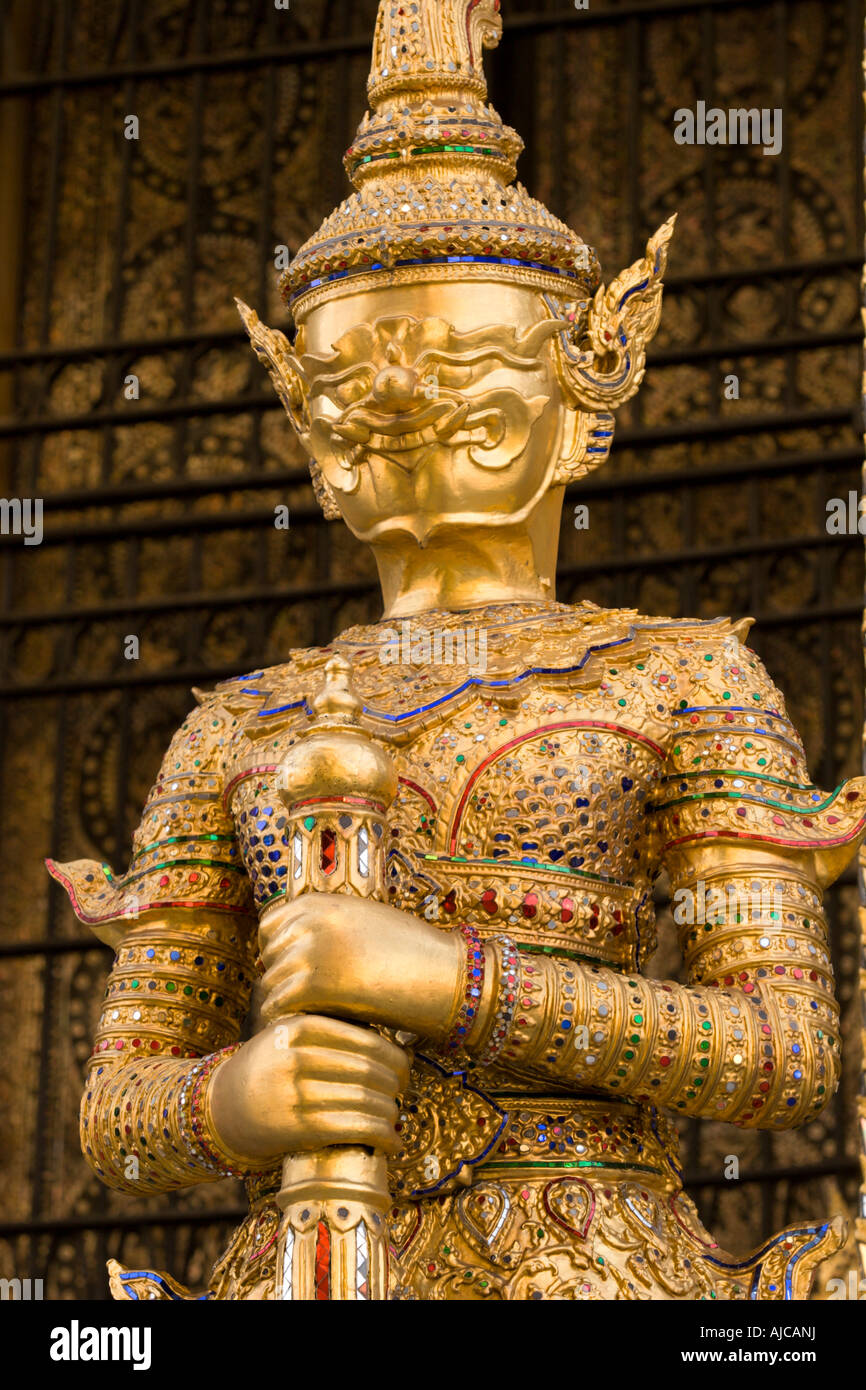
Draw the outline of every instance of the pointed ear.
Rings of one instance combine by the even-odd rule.
[[[268,371],[273,385],[303,448],[308,456],[314,492],[327,520],[339,519],[341,515],[333,493],[311,451],[309,442],[312,422],[309,411],[309,388],[300,364],[284,334],[263,324],[256,312],[237,297],[235,301],[256,355]]]
[[[553,480],[554,484],[568,485],[588,475],[606,462],[609,456],[614,436],[615,422],[613,415],[570,408],[567,414],[560,454]]]
[[[664,271],[676,219],[675,215],[660,228],[648,242],[645,255],[617,277],[606,290],[602,285],[591,303],[584,302],[566,306],[567,327],[561,332],[554,345],[558,371],[568,398],[575,408],[605,412],[618,408],[634,395],[642,382],[646,365],[646,349],[658,329],[661,313]]]
[[[286,410],[291,422],[302,442],[309,433],[310,419],[307,406],[308,388],[301,368],[284,333],[270,328],[261,322],[257,313],[237,297],[235,301],[256,355],[268,371],[275,389]]]

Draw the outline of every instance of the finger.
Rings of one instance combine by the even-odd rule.
[[[364,1112],[348,1109],[336,1111],[317,1111],[308,1117],[310,1140],[296,1141],[298,1151],[317,1149],[324,1146],[351,1144],[363,1145],[388,1154],[396,1153],[402,1142],[394,1127],[394,1117],[379,1118]]]
[[[321,998],[321,991],[314,992],[312,976],[307,970],[300,971],[277,991],[267,995],[262,1005],[262,1015],[271,1024],[300,1012],[309,1007],[324,1007],[324,1002]]]
[[[405,1083],[404,1075],[409,1069],[403,1058],[400,1066],[394,1067],[386,1065],[354,1051],[304,1047],[296,1052],[289,1063],[294,1073],[306,1079],[332,1082],[335,1078],[341,1083],[364,1086],[392,1100]]]
[[[262,959],[266,967],[273,968],[303,942],[308,941],[312,936],[312,923],[305,917],[288,924],[284,924],[268,938],[260,934],[259,948]]]
[[[294,941],[271,960],[262,977],[262,987],[267,994],[284,982],[291,979],[296,972],[307,964],[311,956],[313,945],[311,938],[306,934]]]
[[[382,1131],[393,1131],[398,1119],[398,1110],[393,1099],[369,1090],[364,1086],[335,1083],[306,1081],[297,1085],[298,1106],[296,1114],[305,1132],[314,1125],[313,1117],[326,1113],[337,1121],[342,1115],[349,1118],[338,1127],[345,1129],[345,1123],[353,1122],[359,1115]]]
[[[301,899],[288,903],[284,903],[270,907],[259,920],[258,937],[258,943],[260,951],[267,949],[280,933],[289,927],[298,918]]]
[[[306,1014],[293,1019],[292,1046],[298,1048],[319,1046],[336,1050],[353,1052],[398,1073],[408,1068],[408,1061],[404,1050],[374,1030],[344,1020],[313,1014]]]
[[[304,1076],[295,1079],[294,1086],[300,1109],[323,1108],[333,1111],[344,1110],[368,1111],[377,1118],[390,1118],[394,1123],[397,1113],[396,1102],[393,1095],[374,1090],[366,1085],[333,1078],[333,1073],[331,1078],[317,1079]]]
[[[261,942],[269,942],[283,930],[288,930],[302,922],[313,923],[321,918],[329,903],[334,900],[334,895],[319,893],[310,893],[265,911],[259,922],[259,926]]]
[[[318,895],[305,895],[291,900],[283,899],[265,908],[259,922],[260,930],[265,937],[272,934],[285,923],[289,923],[306,914],[309,909],[311,899]]]
[[[366,1030],[368,1049],[366,1055],[371,1063],[385,1069],[396,1077],[399,1091],[405,1090],[409,1083],[410,1075],[410,1058],[405,1050],[383,1037],[374,1030]]]

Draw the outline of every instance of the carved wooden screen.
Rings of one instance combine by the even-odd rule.
[[[362,548],[317,514],[303,461],[241,332],[232,301],[237,293],[278,324],[274,246],[296,247],[346,192],[339,158],[363,109],[374,0],[178,0],[61,0],[12,12],[18,57],[6,52],[0,96],[21,121],[21,248],[17,340],[0,359],[3,496],[45,499],[45,537],[39,547],[1,540],[0,689],[4,701],[0,854],[3,993],[3,1273],[45,1278],[45,1295],[105,1297],[108,1255],[202,1283],[241,1206],[231,1183],[143,1203],[105,1191],[78,1153],[76,1113],[80,1081],[111,955],[85,933],[41,868],[41,856],[96,857],[124,867],[132,830],[168,739],[190,706],[189,687],[259,666],[377,614],[373,564]],[[754,614],[757,647],[788,696],[817,780],[827,787],[857,770],[860,754],[862,557],[857,538],[827,535],[826,500],[858,488],[858,280],[860,256],[860,5],[857,0],[595,0],[582,12],[566,0],[506,0],[506,40],[488,62],[493,103],[527,140],[521,179],[596,247],[609,273],[626,266],[661,220],[679,210],[663,323],[646,384],[621,426],[611,464],[570,499],[563,530],[560,595],[661,614]],[[835,955],[846,1018],[847,1088],[807,1130],[781,1137],[684,1124],[689,1185],[719,1240],[743,1251],[789,1220],[824,1213],[856,1187],[856,887],[851,874],[830,895]],[[674,111],[697,104],[784,109],[783,152],[676,145]],[[571,513],[578,498],[590,506],[589,530],[575,530]],[[291,507],[289,535],[272,525],[278,503]],[[724,1178],[727,1153],[740,1156],[740,1182]],[[123,138],[127,116],[138,116],[139,139]],[[126,637],[139,638],[139,660],[125,658]],[[140,398],[127,401],[123,383],[136,375]],[[724,379],[739,378],[739,399],[727,399]]]

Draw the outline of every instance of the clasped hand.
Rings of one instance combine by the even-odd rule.
[[[398,909],[354,897],[313,893],[270,909],[260,924],[260,944],[265,965],[263,1014],[266,1025],[213,1072],[210,1116],[217,1142],[250,1163],[337,1143],[361,1144],[391,1154],[398,1148],[396,1096],[409,1082],[406,1052],[372,1029],[357,1027],[357,1022],[376,1023],[438,1041],[449,1031],[466,946],[460,933],[443,931]]]
[[[413,915],[379,902],[334,894],[310,894],[273,907],[260,922],[261,955],[265,965],[263,1017],[270,1022],[294,1013],[315,1013],[388,1026],[433,1039],[441,1039],[448,1029],[465,946],[459,933],[446,932]]]

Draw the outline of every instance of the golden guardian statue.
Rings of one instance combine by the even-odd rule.
[[[266,328],[244,304],[240,313],[307,453],[321,506],[374,549],[384,597],[384,619],[206,692],[173,740],[146,806],[126,876],[87,861],[51,866],[83,921],[116,950],[81,1108],[82,1149],[104,1183],[135,1194],[164,1192],[233,1174],[245,1179],[251,1208],[203,1292],[185,1290],[165,1274],[110,1265],[113,1293],[125,1298],[485,1300],[799,1299],[807,1296],[814,1268],[842,1244],[840,1221],[792,1226],[749,1255],[718,1248],[683,1190],[671,1111],[756,1129],[805,1125],[834,1095],[840,1071],[839,1029],[822,896],[866,835],[866,779],[817,790],[780,694],[745,641],[750,621],[671,619],[556,602],[553,579],[564,489],[608,458],[616,410],[638,390],[659,316],[672,221],[650,238],[644,257],[604,287],[593,251],[514,182],[521,141],[488,104],[481,56],[500,39],[499,0],[381,0],[365,115],[344,163],[356,190],[302,248],[282,279],[294,336]],[[647,978],[643,967],[656,946],[652,884],[663,869],[670,879],[689,984]]]

